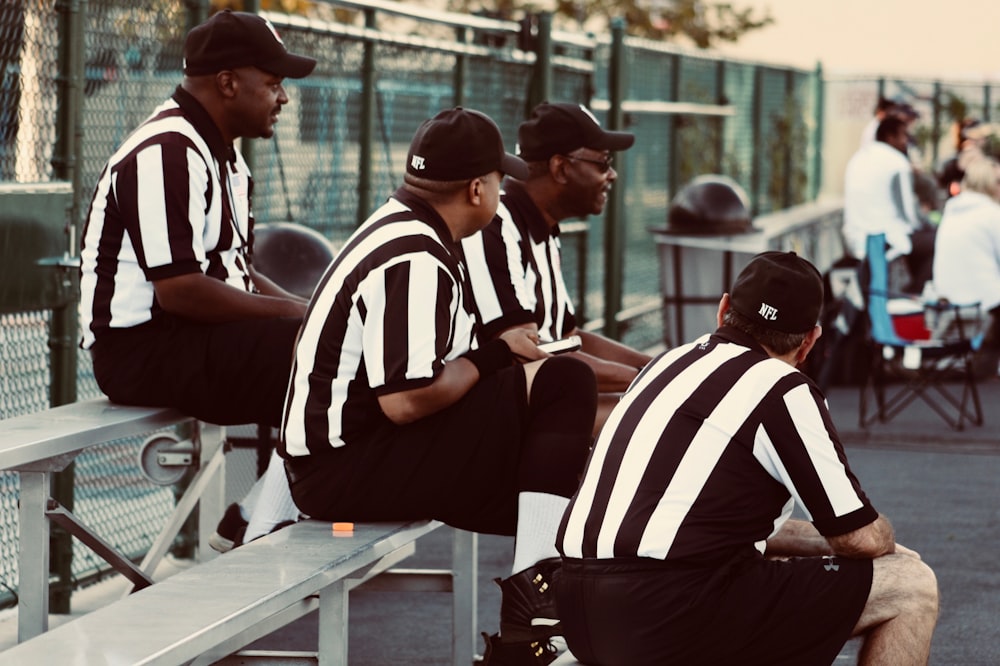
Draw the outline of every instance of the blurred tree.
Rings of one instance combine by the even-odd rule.
[[[768,10],[759,15],[755,7],[736,7],[732,2],[704,0],[555,0],[554,14],[566,23],[570,22],[593,30],[606,25],[614,16],[625,19],[627,34],[661,40],[688,39],[700,48],[707,48],[722,42],[736,42],[745,33],[771,24],[775,21]],[[537,11],[542,8],[532,3],[526,3],[515,0],[449,0],[449,10],[470,12],[508,20],[517,20],[520,12]]]
[[[263,11],[272,11],[306,15],[312,10],[315,3],[309,0],[258,0],[259,9]],[[211,0],[210,5],[213,12],[225,9],[230,9],[234,11],[247,11],[247,6],[244,0]]]

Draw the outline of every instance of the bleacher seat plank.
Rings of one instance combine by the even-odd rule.
[[[251,631],[257,625],[319,593],[321,664],[346,663],[346,645],[339,645],[334,654],[323,654],[323,641],[340,640],[322,632],[346,632],[346,626],[331,627],[330,618],[323,616],[325,592],[333,591],[333,615],[342,611],[346,621],[346,592],[356,583],[382,570],[379,562],[412,544],[416,539],[443,525],[435,522],[357,524],[351,536],[333,536],[329,522],[303,521],[234,550],[214,560],[194,566],[112,604],[49,631],[0,654],[0,664],[58,663],[171,665],[222,657],[215,650],[237,636],[245,644],[259,637]]]
[[[54,407],[39,413],[21,415],[0,421],[0,469],[13,470],[36,466],[39,461],[75,454],[95,444],[146,433],[190,419],[175,410],[164,408],[125,406],[114,404],[104,398],[100,398]]]

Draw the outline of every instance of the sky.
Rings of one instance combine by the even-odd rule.
[[[744,35],[736,45],[719,45],[718,51],[738,57],[812,69],[821,61],[826,74],[876,74],[1000,81],[1000,0],[959,0],[923,2],[916,0],[731,0],[736,7],[768,8],[776,23]]]

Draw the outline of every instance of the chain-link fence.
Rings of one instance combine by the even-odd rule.
[[[259,222],[299,221],[339,243],[400,183],[408,144],[417,125],[442,108],[460,104],[484,111],[496,120],[511,147],[530,105],[541,98],[588,103],[604,121],[621,116],[638,139],[632,149],[615,157],[624,201],[622,218],[591,217],[562,237],[567,284],[592,327],[610,315],[621,321],[623,341],[642,348],[662,341],[658,258],[648,228],[665,225],[671,197],[691,178],[709,172],[731,176],[749,192],[756,215],[806,201],[819,189],[817,73],[722,59],[638,39],[552,32],[548,41],[517,23],[446,14],[423,17],[402,5],[392,12],[354,2],[309,2],[306,15],[267,14],[291,50],[312,55],[320,64],[306,79],[285,81],[290,100],[271,139],[242,142],[256,179],[254,206]],[[73,182],[73,203],[65,224],[66,246],[74,249],[92,188],[106,159],[116,147],[180,83],[183,34],[207,2],[88,0],[79,16],[69,10],[79,5],[51,0],[8,0],[0,6],[0,183]],[[90,451],[76,465],[77,512],[123,552],[140,556],[173,502],[171,490],[150,486],[136,473],[134,441]],[[0,317],[0,419],[46,407],[52,390],[48,354],[49,312],[41,307],[22,307]],[[0,584],[16,590],[16,514],[9,498],[16,490],[16,476],[4,474],[0,480],[10,492],[0,504]],[[75,394],[81,400],[99,395],[85,354],[79,355]],[[608,236],[623,237],[623,275],[606,275]],[[78,546],[73,553],[73,577],[88,578],[103,566]],[[619,284],[620,308],[608,314],[606,284]],[[624,90],[624,100],[612,102],[614,87]],[[0,234],[9,222],[0,214]],[[618,47],[625,56],[615,65]]]

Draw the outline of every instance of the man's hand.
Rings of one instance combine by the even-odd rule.
[[[507,344],[513,354],[520,362],[525,363],[546,358],[550,355],[538,348],[539,337],[536,331],[529,328],[514,327],[506,330],[498,337]]]
[[[901,545],[897,542],[895,545],[895,553],[912,557],[918,560],[922,559],[918,552]]]

